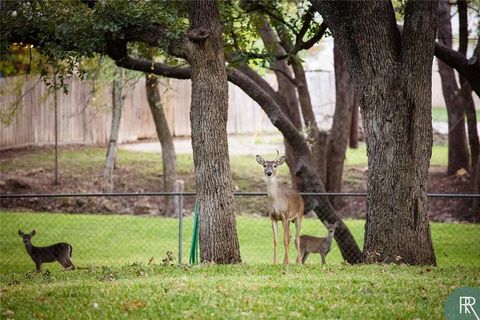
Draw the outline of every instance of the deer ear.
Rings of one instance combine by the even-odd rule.
[[[261,165],[263,165],[265,161],[260,155],[256,155],[256,161]]]
[[[24,233],[20,230],[18,230],[18,235],[22,237],[24,236]]]
[[[282,156],[280,157],[276,160],[276,164],[279,165],[283,164],[284,163],[286,158],[284,157],[286,156]]]
[[[29,234],[32,236],[34,236],[36,233],[36,231],[34,230]]]

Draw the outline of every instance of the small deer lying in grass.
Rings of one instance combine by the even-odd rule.
[[[42,263],[58,261],[66,270],[71,270],[75,269],[71,259],[73,248],[70,244],[62,242],[63,243],[57,243],[50,246],[44,247],[36,247],[31,243],[31,239],[36,233],[34,229],[30,234],[26,234],[19,230],[18,229],[18,234],[22,237],[27,252],[35,263],[37,272],[41,272]]]
[[[325,265],[326,261],[325,260],[327,254],[329,253],[334,235],[335,230],[339,223],[335,222],[334,224],[327,223],[326,227],[328,231],[328,236],[322,238],[306,235],[300,235],[300,253],[302,257],[302,263],[306,263],[305,262],[307,258],[310,253],[320,253],[322,261],[322,265]]]

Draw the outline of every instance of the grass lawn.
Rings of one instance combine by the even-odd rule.
[[[154,318],[232,319],[243,318],[312,318],[439,319],[443,317],[443,303],[454,288],[465,286],[480,287],[480,226],[471,224],[432,224],[432,234],[439,266],[434,268],[384,265],[368,266],[348,266],[343,264],[336,244],[327,258],[328,267],[322,271],[318,255],[312,255],[305,265],[271,265],[272,251],[272,237],[269,219],[241,216],[236,220],[244,264],[233,266],[204,265],[192,267],[169,266],[162,263],[167,251],[177,252],[178,221],[169,218],[102,215],[71,215],[40,213],[20,213],[0,212],[0,318],[28,319],[33,318],[83,319]],[[25,251],[17,230],[30,231],[34,228],[38,231],[32,242],[36,245],[46,245],[58,241],[66,241],[74,245],[73,260],[78,269],[72,272],[63,272],[59,264],[46,264],[44,273],[33,273],[34,265]],[[316,219],[305,219],[302,233],[322,235],[326,232]],[[187,261],[191,232],[191,217],[186,217],[184,226],[183,259]],[[347,224],[361,246],[363,232],[363,220],[348,220]],[[291,258],[296,255],[291,247]]]

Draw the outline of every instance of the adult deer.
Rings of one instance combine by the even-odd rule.
[[[304,203],[302,197],[294,190],[290,188],[279,186],[276,176],[276,171],[277,167],[285,162],[285,156],[278,157],[279,153],[277,149],[277,159],[270,161],[266,161],[259,155],[256,156],[256,161],[263,166],[267,188],[269,207],[269,215],[272,222],[274,250],[273,264],[276,264],[277,258],[278,221],[282,221],[283,227],[283,238],[285,251],[284,260],[285,265],[289,263],[288,249],[290,238],[290,231],[289,227],[291,221],[295,223],[296,231],[295,241],[297,253],[297,263],[301,263],[300,246],[300,233],[304,210]]]

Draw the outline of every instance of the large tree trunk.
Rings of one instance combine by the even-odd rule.
[[[342,57],[340,52],[336,46],[334,46],[334,62],[335,70],[336,98],[335,109],[330,137],[328,144],[327,167],[327,176],[326,187],[327,191],[337,193],[342,191],[343,175],[344,161],[349,139],[352,116],[352,110],[354,106],[354,91]]]
[[[158,138],[160,142],[162,151],[163,177],[164,187],[164,191],[169,192],[177,192],[176,157],[173,140],[164,111],[161,100],[158,84],[158,78],[150,74],[146,75],[146,95],[153,118]],[[178,216],[179,212],[179,204],[176,197],[170,197],[165,198],[165,215],[170,216]]]
[[[123,93],[124,83],[124,72],[123,68],[117,67],[115,77],[112,83],[112,118],[110,136],[107,148],[106,160],[104,165],[103,178],[107,186],[108,191],[113,191],[113,171],[115,164],[117,152],[119,131],[123,105],[125,98]]]
[[[448,163],[447,174],[451,175],[461,168],[469,170],[469,155],[465,127],[465,106],[466,102],[457,84],[455,77],[454,70],[449,66],[440,60],[438,60],[438,64],[442,85],[443,94],[447,108],[448,118]],[[452,48],[452,35],[450,15],[451,6],[448,0],[440,0],[438,7],[438,16],[439,22],[438,37],[438,41],[449,48]]]
[[[369,170],[368,177],[367,216],[365,230],[364,254],[367,262],[404,263],[418,265],[436,263],[427,214],[427,198],[426,187],[432,140],[431,115],[431,68],[435,35],[435,18],[436,2],[425,1],[407,2],[405,10],[405,24],[402,38],[397,28],[392,3],[384,1],[371,1],[367,7],[363,2],[333,1],[312,1],[315,7],[326,21],[342,53],[358,94],[366,138]]]
[[[226,126],[228,114],[228,87],[218,9],[215,1],[209,0],[198,1],[192,0],[189,4],[190,27],[187,59],[191,65],[192,93],[192,99],[190,115],[196,184],[197,200],[200,204],[199,225],[200,255],[201,261],[210,261],[223,264],[237,263],[241,262],[234,211],[233,187],[230,169]]]

